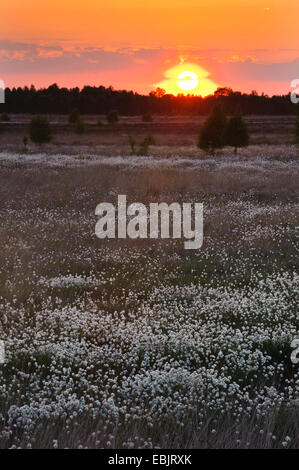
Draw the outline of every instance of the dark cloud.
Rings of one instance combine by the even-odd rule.
[[[12,43],[5,41],[0,41],[0,67],[2,71],[8,74],[37,73],[71,73],[83,71],[104,70],[115,70],[130,66],[134,63],[134,58],[131,54],[119,51],[108,51],[102,48],[75,48],[70,50],[59,45],[50,46],[36,45],[17,43]]]
[[[134,79],[145,89],[149,84],[162,80],[165,71],[183,60],[196,63],[211,73],[210,78],[218,83],[225,84],[242,88],[242,83],[255,82],[261,82],[261,86],[265,88],[265,82],[286,82],[299,77],[299,58],[272,62],[268,59],[261,60],[263,53],[269,54],[269,50],[263,49],[249,51],[248,58],[239,57],[236,52],[225,49],[215,49],[207,50],[192,48],[148,48],[144,47],[111,49],[101,47],[67,43],[47,44],[33,44],[0,40],[0,76],[7,76],[16,83],[24,76],[31,77],[33,82],[36,76],[56,76],[59,83],[59,77],[63,75],[96,74],[111,74],[111,80],[115,80],[115,72],[122,71],[123,86],[128,86],[125,82],[125,74],[134,69]]]
[[[233,62],[225,64],[226,72],[227,74],[235,76],[239,79],[261,81],[290,81],[299,76],[299,57],[294,60],[289,62],[269,63],[264,64],[255,62],[251,60]]]

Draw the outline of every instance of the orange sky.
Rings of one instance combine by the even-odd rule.
[[[0,76],[9,86],[29,84],[46,85],[54,81],[63,85],[104,84],[146,92],[169,79],[169,70],[186,61],[207,71],[209,80],[218,85],[226,85],[245,90],[254,88],[270,93],[278,91],[284,92],[289,81],[299,77],[299,37],[298,32],[299,0],[289,0],[116,0],[102,1],[98,0],[11,0],[1,5],[0,29]]]

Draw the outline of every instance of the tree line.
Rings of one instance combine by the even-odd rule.
[[[137,115],[149,113],[154,114],[174,115],[179,114],[205,115],[210,113],[216,103],[221,103],[224,107],[226,113],[231,114],[238,108],[243,114],[270,115],[278,115],[295,114],[295,108],[290,99],[290,94],[269,96],[265,94],[259,95],[255,90],[248,94],[234,91],[230,88],[218,88],[213,95],[205,97],[189,95],[188,96],[167,94],[163,89],[158,88],[147,95],[142,95],[132,91],[122,90],[115,90],[111,87],[97,86],[86,86],[81,89],[77,87],[69,89],[54,84],[46,88],[37,89],[32,85],[31,87],[5,88],[5,104],[0,104],[0,112],[13,113],[52,114],[69,114],[75,107],[82,114],[105,114],[114,109],[122,115]]]

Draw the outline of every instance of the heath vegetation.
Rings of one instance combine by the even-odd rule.
[[[153,448],[157,447],[178,448],[298,448],[299,398],[298,366],[290,361],[291,341],[297,334],[297,290],[298,165],[295,147],[255,146],[241,149],[235,157],[228,147],[221,156],[210,155],[205,158],[136,156],[122,157],[87,154],[0,154],[1,231],[0,294],[0,337],[6,344],[6,362],[0,366],[0,447],[5,448]],[[96,205],[103,201],[115,203],[118,194],[127,194],[129,202],[204,202],[204,245],[200,251],[185,251],[181,240],[98,240],[94,234]]]

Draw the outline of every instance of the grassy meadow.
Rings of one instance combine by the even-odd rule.
[[[0,134],[0,244],[0,339],[5,342],[6,362],[0,366],[0,448],[299,448],[299,368],[290,361],[292,339],[298,337],[298,149],[291,143],[289,118],[281,122],[276,118],[251,118],[253,144],[235,154],[228,147],[216,155],[204,155],[194,144],[195,126],[173,117],[159,134],[159,122],[141,125],[129,117],[112,129],[92,121],[86,135],[76,136],[58,116],[56,137],[51,144],[41,146],[30,144],[28,154],[22,153],[21,139],[28,119],[25,115],[19,122],[6,124]],[[93,234],[96,222],[95,209],[99,202],[117,203],[117,194],[126,194],[129,202],[202,202],[204,206],[204,242],[201,250],[184,250],[183,240],[100,240]],[[156,141],[148,156],[129,156],[128,135],[141,136],[151,131]]]

